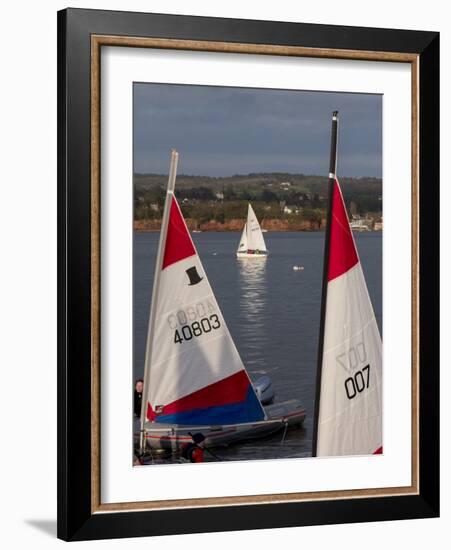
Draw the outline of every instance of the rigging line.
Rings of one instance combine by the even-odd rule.
[[[285,421],[285,426],[283,435],[280,445],[283,445],[285,440],[286,435],[288,427],[288,422]]]

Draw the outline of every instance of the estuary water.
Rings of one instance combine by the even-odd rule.
[[[252,380],[264,374],[271,377],[276,393],[276,402],[295,398],[301,400],[307,412],[303,428],[289,430],[286,434],[280,433],[259,441],[237,445],[215,451],[224,460],[243,460],[310,456],[320,314],[324,236],[324,232],[270,232],[263,234],[270,254],[266,260],[239,260],[234,256],[241,234],[233,232],[193,233],[193,239],[218,302],[241,357]],[[134,237],[133,266],[134,270],[133,327],[134,360],[133,379],[142,378],[145,351],[148,319],[159,233],[136,233]],[[357,246],[379,327],[382,332],[382,232],[354,233]],[[294,271],[293,265],[303,266],[304,270]]]

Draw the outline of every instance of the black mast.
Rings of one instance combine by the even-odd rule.
[[[319,335],[316,383],[315,403],[313,427],[312,442],[312,457],[317,456],[317,447],[318,425],[322,369],[324,338],[324,332],[326,309],[328,277],[330,238],[333,195],[334,189],[334,183],[336,176],[337,152],[338,116],[338,111],[334,111],[332,115],[331,142],[329,171],[328,188],[328,207],[325,238],[323,269],[322,298],[321,305],[320,330]]]

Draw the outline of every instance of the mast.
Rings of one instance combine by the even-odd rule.
[[[170,169],[169,173],[167,189],[161,228],[155,268],[155,272],[150,311],[146,346],[143,394],[141,413],[140,446],[140,453],[143,454],[145,448],[144,433],[144,426],[147,414],[147,398],[144,398],[148,395],[149,375],[148,368],[151,357],[151,349],[155,327],[155,318],[157,307],[156,303],[163,259],[163,253],[165,249],[166,240],[169,217],[176,179],[178,159],[178,152],[173,149],[171,153]]]
[[[248,204],[248,209],[245,228],[246,227],[247,248],[248,249],[252,249],[252,237],[250,220],[251,216],[251,206],[249,202]]]
[[[337,153],[338,119],[338,111],[332,112],[331,141],[328,187],[328,207],[325,238],[323,266],[322,299],[321,306],[320,327],[318,347],[316,386],[314,415],[312,439],[312,457],[317,456],[317,447],[318,425],[320,401],[323,355],[324,345],[324,334],[326,311],[329,261],[332,208],[334,184],[336,177]]]

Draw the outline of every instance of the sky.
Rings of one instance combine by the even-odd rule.
[[[180,153],[178,173],[188,175],[223,176],[264,172],[280,172],[327,175],[329,168],[331,112],[338,109],[340,122],[339,128],[337,174],[343,177],[382,176],[382,95],[204,86],[142,83],[134,83],[134,173],[168,174],[170,150],[176,148]]]

